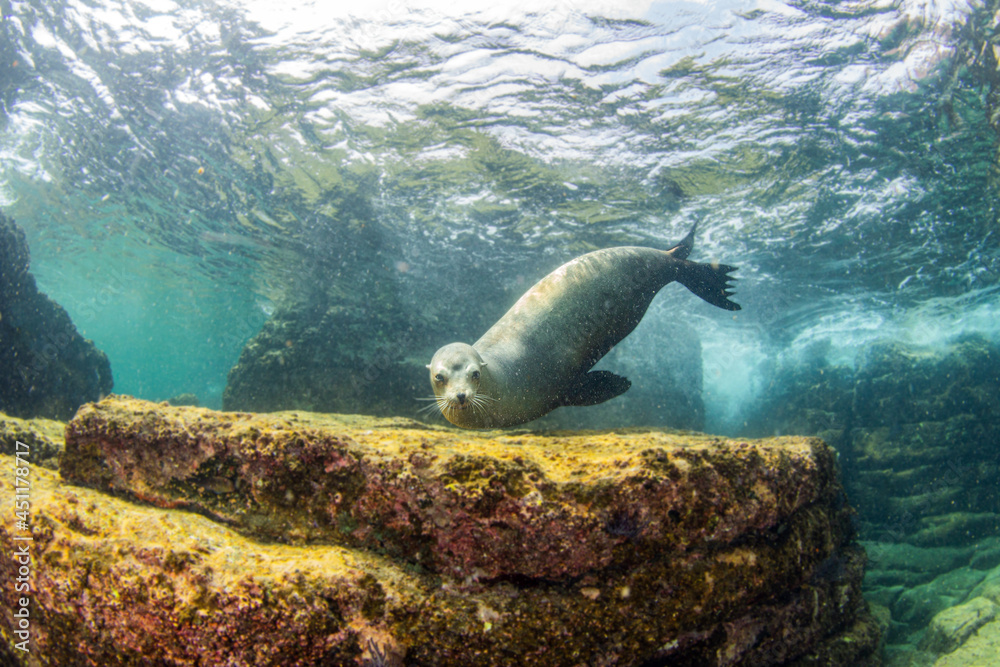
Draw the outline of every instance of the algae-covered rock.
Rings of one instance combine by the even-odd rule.
[[[1000,621],[994,620],[978,629],[960,648],[940,658],[933,663],[933,667],[984,667],[997,664],[997,660],[1000,655]]]
[[[910,542],[917,545],[935,546],[949,544],[958,544],[987,539],[1000,534],[1000,514],[991,512],[953,512],[923,517],[917,523],[918,529],[907,538]]]
[[[1000,537],[994,537],[983,541],[976,548],[969,563],[971,568],[982,570],[993,570],[1000,567]]]
[[[939,612],[962,602],[966,597],[986,576],[984,572],[965,567],[961,567],[941,575],[930,582],[908,589],[901,595],[892,608],[893,619],[912,626],[923,626]]]
[[[990,599],[977,597],[965,603],[942,611],[934,616],[922,641],[920,648],[938,653],[949,653],[965,642],[978,629],[995,619],[997,615],[997,607]]]
[[[859,360],[854,393],[853,421],[870,427],[900,424],[945,421],[961,413],[993,421],[1000,412],[1000,350],[983,337],[969,336],[958,340],[945,350],[923,348],[895,343],[878,343],[866,349]]]
[[[42,418],[26,420],[8,416],[0,413],[0,454],[13,455],[19,451],[17,443],[30,444],[30,456],[32,464],[45,466],[54,469],[58,468],[58,457],[63,449],[65,423]]]
[[[291,413],[252,416],[113,398],[85,408],[69,426],[61,475],[96,488],[71,487],[44,470],[33,471],[34,657],[38,664],[195,665],[359,665],[385,659],[405,665],[875,665],[878,630],[858,592],[865,554],[851,543],[850,510],[843,501],[831,450],[820,441],[801,438],[744,441],[662,432],[532,434],[525,432],[472,434],[396,420]],[[12,525],[0,524],[0,578],[14,576]],[[0,589],[0,627],[11,640],[11,589]],[[9,489],[13,466],[1,459],[3,489]]]
[[[425,363],[407,357],[400,351],[413,349],[415,341],[428,338],[413,330],[395,310],[364,309],[336,301],[322,300],[315,304],[290,304],[279,308],[243,349],[236,365],[230,370],[223,396],[223,407],[228,410],[274,411],[294,408],[314,411],[388,415],[408,414],[420,406],[414,397],[430,394]],[[425,354],[429,361],[433,349]]]
[[[111,391],[113,382],[108,358],[89,341],[80,336],[65,310],[38,290],[34,278],[29,271],[29,252],[23,231],[10,219],[0,213],[0,379],[0,412],[24,418],[39,417],[68,420],[82,403],[99,399]]]
[[[183,393],[167,399],[167,403],[176,406],[189,406],[198,407],[200,403],[198,396],[192,393]]]
[[[905,543],[861,541],[869,558],[869,569],[865,580],[874,584],[897,584],[911,587],[916,584],[925,583],[944,573],[969,565],[978,550],[971,546],[935,547],[921,547]]]
[[[986,577],[969,593],[968,598],[983,597],[989,599],[1000,607],[1000,566],[987,573]]]
[[[981,336],[965,336],[939,348],[878,342],[860,352],[852,366],[828,361],[828,351],[818,346],[793,360],[779,363],[757,414],[747,420],[754,433],[793,433],[822,436],[838,448],[848,494],[858,511],[858,527],[871,559],[865,587],[868,599],[891,608],[893,622],[886,637],[889,642],[907,642],[887,650],[897,665],[921,660],[912,650],[933,615],[966,600],[980,578],[1000,560],[996,539],[1000,532],[996,489],[1000,468],[1000,346]]]
[[[414,604],[423,597],[413,589],[414,578],[378,558],[333,547],[300,550],[254,543],[198,515],[135,505],[85,489],[66,486],[47,470],[31,470],[31,591],[28,595],[30,618],[27,655],[12,651],[30,665],[244,665],[259,664],[290,665],[349,664],[362,652],[365,637],[382,637],[369,618]],[[14,581],[19,563],[12,558],[23,534],[6,521],[0,528],[0,572],[6,581]],[[9,646],[25,639],[12,633],[16,596],[7,585],[0,594],[0,628]],[[0,456],[4,488],[12,483],[13,458]]]
[[[377,549],[451,576],[555,578],[573,576],[644,560],[647,549],[681,558],[692,550],[720,547],[744,536],[778,531],[788,518],[818,502],[831,502],[837,493],[835,465],[828,447],[815,439],[745,441],[653,431],[578,434],[480,433],[428,427],[415,422],[289,413],[258,415],[173,407],[124,398],[113,398],[84,407],[69,425],[61,472],[66,480],[124,493],[161,506],[183,506],[217,518],[251,535],[288,542],[314,540]]]
[[[965,336],[940,349],[881,342],[862,350],[853,367],[829,363],[822,348],[809,356],[780,363],[755,415],[748,418],[748,434],[791,433],[824,437],[840,450],[848,493],[859,512],[859,528],[863,537],[885,541],[905,541],[925,547],[973,543],[1000,530],[1000,519],[993,490],[1000,473],[1000,461],[995,444],[1000,438],[1000,346],[980,336]]]

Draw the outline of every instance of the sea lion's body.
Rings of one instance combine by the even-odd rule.
[[[711,304],[734,311],[740,307],[727,299],[730,266],[691,263],[685,259],[693,246],[694,229],[679,245],[667,251],[643,247],[615,247],[585,254],[559,267],[528,290],[473,346],[457,342],[439,349],[428,367],[440,410],[449,421],[465,428],[492,428],[518,425],[535,419],[562,405],[595,405],[625,392],[630,381],[607,371],[590,371],[593,365],[637,326],[657,292],[671,281],[679,281]]]

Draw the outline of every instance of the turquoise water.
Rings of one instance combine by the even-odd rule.
[[[751,2],[597,4],[553,2],[526,11],[493,2],[458,15],[433,3],[384,3],[367,10],[333,10],[304,2],[276,12],[269,3],[156,2],[14,2],[4,7],[2,204],[28,233],[38,283],[111,358],[116,390],[158,400],[188,390],[217,406],[227,371],[275,303],[318,283],[361,299],[389,283],[399,298],[434,299],[442,280],[458,279],[462,257],[507,282],[590,248],[626,243],[669,244],[697,218],[703,223],[696,253],[740,265],[742,311],[736,320],[685,297],[661,316],[692,320],[703,337],[709,428],[731,429],[756,393],[761,363],[824,339],[845,359],[871,340],[895,337],[936,344],[973,330],[995,336],[998,270],[992,128],[987,123],[990,76],[975,26],[989,17],[962,2],[892,5]]]

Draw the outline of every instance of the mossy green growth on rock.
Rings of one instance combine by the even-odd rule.
[[[118,492],[164,507],[184,507],[214,517],[250,535],[283,542],[317,541],[369,548],[450,576],[555,578],[579,575],[642,560],[646,549],[682,557],[693,549],[717,548],[745,536],[778,531],[792,515],[818,502],[832,502],[840,492],[831,451],[817,439],[738,441],[709,436],[655,431],[532,434],[501,432],[486,434],[429,427],[413,421],[290,413],[267,414],[227,413],[149,403],[126,398],[111,398],[85,407],[69,425],[61,472],[67,480]]]
[[[363,637],[381,637],[364,611],[390,596],[397,604],[417,604],[424,592],[414,589],[415,579],[376,557],[332,547],[304,549],[256,543],[198,515],[136,505],[86,489],[67,486],[48,470],[31,470],[32,571],[30,665],[264,664],[283,665],[351,664],[362,653]],[[13,581],[18,564],[12,559],[16,544],[10,521],[0,526],[0,569],[5,581]],[[12,640],[14,590],[6,585],[1,594],[0,627],[7,642]],[[13,484],[14,458],[0,456],[4,494]]]
[[[17,442],[21,442],[30,446],[32,464],[41,465],[54,469],[58,468],[58,458],[64,447],[64,439],[65,423],[43,418],[36,418],[28,420],[8,416],[0,412],[0,454],[14,455],[18,451]]]
[[[409,422],[335,415],[218,413],[114,397],[84,408],[69,426],[61,476],[96,488],[74,487],[39,469],[32,488],[37,657],[45,665],[70,664],[81,656],[97,664],[361,665],[375,647],[400,665],[874,665],[878,633],[858,592],[865,555],[851,540],[851,527],[831,452],[820,440],[800,438],[742,441],[659,431],[471,434]],[[9,578],[15,569],[9,526],[0,526],[0,576]],[[3,614],[0,625],[9,641],[12,618]],[[0,591],[3,609],[12,609],[9,590]],[[13,466],[2,460],[5,490]]]
[[[933,663],[933,667],[979,667],[996,664],[1000,651],[1000,621],[995,620],[981,627],[958,649],[952,653],[946,654]]]

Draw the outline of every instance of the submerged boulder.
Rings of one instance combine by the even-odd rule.
[[[23,231],[13,221],[0,213],[0,378],[0,412],[24,418],[45,417],[56,419],[69,419],[81,404],[99,399],[111,391],[113,381],[108,359],[92,342],[81,337],[65,310],[38,290],[34,278],[29,271],[29,252]]]
[[[921,648],[937,653],[950,653],[963,644],[969,637],[983,626],[995,619],[997,614],[997,605],[986,597],[977,597],[965,603],[944,610],[935,615],[928,627],[928,631],[921,642]]]
[[[419,360],[403,358],[399,351],[412,348],[415,337],[412,328],[385,315],[345,303],[322,301],[318,304],[294,304],[279,308],[242,350],[236,365],[230,370],[223,396],[223,409],[265,412],[290,409],[368,414],[381,416],[413,413],[420,406],[415,397],[429,394],[427,371]]]
[[[971,544],[987,536],[1000,534],[1000,515],[993,490],[1000,471],[1000,455],[995,445],[1000,436],[1000,346],[980,336],[964,336],[943,349],[917,347],[894,343],[877,343],[859,354],[854,368],[829,364],[823,359],[798,360],[780,367],[755,418],[749,420],[748,435],[791,433],[823,437],[840,451],[848,493],[858,508],[862,534],[867,538],[886,541],[904,541],[923,547]]]
[[[41,465],[54,469],[58,469],[58,458],[63,449],[65,424],[59,421],[40,418],[25,420],[0,414],[0,453],[12,456],[24,447],[18,446],[18,442],[31,445],[31,461],[33,465]]]
[[[796,438],[744,441],[652,430],[537,434],[528,432],[469,433],[402,420],[301,413],[221,413],[114,397],[84,408],[68,426],[60,480],[39,469],[32,492],[37,619],[34,656],[49,666],[82,658],[97,664],[359,665],[364,664],[451,665],[874,665],[878,631],[858,591],[865,554],[855,545],[832,451],[818,439]],[[12,534],[0,524],[0,576],[11,577]],[[0,624],[9,639],[11,617],[4,611]],[[12,609],[7,588],[0,591],[3,609]]]
[[[860,352],[853,366],[829,364],[822,353],[780,364],[756,419],[750,420],[753,434],[790,433],[820,436],[838,447],[847,493],[858,509],[858,524],[871,558],[865,595],[891,609],[892,622],[886,636],[888,654],[910,655],[919,643],[928,655],[953,646],[957,640],[930,623],[935,614],[943,614],[941,623],[949,620],[945,610],[965,602],[986,572],[1000,561],[1000,509],[996,493],[1000,464],[1000,346],[981,336],[969,335],[937,349],[881,341]]]
[[[933,663],[933,667],[979,667],[996,664],[997,658],[1000,653],[1000,621],[994,621],[979,628],[959,649],[943,656]]]

